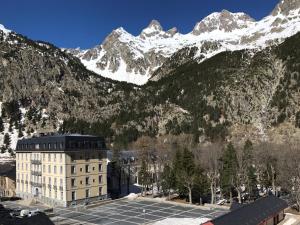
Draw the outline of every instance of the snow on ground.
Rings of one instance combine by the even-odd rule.
[[[200,225],[212,219],[206,218],[166,218],[166,219],[156,222],[152,225]]]

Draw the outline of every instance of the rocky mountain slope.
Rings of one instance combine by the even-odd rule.
[[[191,45],[180,49],[166,58],[163,64],[154,72],[151,80],[142,86],[135,85],[108,79],[86,69],[77,57],[48,43],[32,40],[8,30],[0,26],[0,133],[0,146],[3,151],[14,147],[18,138],[40,132],[53,132],[57,131],[87,133],[106,136],[107,140],[124,145],[142,135],[156,136],[170,134],[174,135],[187,134],[193,135],[195,141],[235,140],[242,141],[249,138],[254,141],[266,140],[283,143],[289,140],[299,140],[300,134],[300,62],[300,50],[296,46],[300,46],[300,33],[296,34],[280,43],[274,43],[264,48],[252,48],[218,52],[225,42],[206,41],[199,47]],[[286,14],[287,9],[280,5],[272,13],[276,16]],[[282,22],[283,26],[291,25],[291,29],[297,25],[292,17],[288,22]],[[240,28],[254,22],[247,16],[247,24],[239,24]],[[142,35],[146,39],[153,34],[148,30]],[[292,8],[299,6],[291,1],[285,0],[285,4],[290,3]],[[153,22],[151,28],[159,29],[159,23]],[[161,31],[152,35],[168,35]],[[167,34],[176,36],[174,29]],[[196,28],[206,29],[204,25],[200,25]],[[295,9],[288,10],[290,16]],[[215,52],[205,59],[208,53]],[[230,26],[222,29],[233,29]]]
[[[116,80],[123,81],[140,85],[145,84],[150,78],[156,81],[160,77],[154,76],[160,68],[172,55],[180,50],[193,48],[195,50],[194,59],[200,62],[221,52],[231,50],[231,51],[245,49],[261,49],[276,43],[281,43],[285,38],[293,35],[300,31],[300,14],[299,1],[295,0],[282,0],[270,15],[258,21],[256,21],[244,13],[232,13],[226,10],[218,13],[213,13],[197,23],[192,31],[187,34],[180,34],[175,27],[165,32],[158,21],[153,20],[138,36],[134,36],[127,32],[122,27],[115,30],[99,45],[91,49],[84,50],[76,49],[67,50],[77,56],[88,69],[102,76]]]

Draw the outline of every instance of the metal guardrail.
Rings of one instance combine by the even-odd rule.
[[[31,171],[31,174],[37,176],[42,176],[42,172],[40,171]]]
[[[40,165],[42,164],[41,160],[31,160],[31,164]]]
[[[41,183],[31,182],[30,183],[31,185],[35,187],[42,187],[42,184]]]

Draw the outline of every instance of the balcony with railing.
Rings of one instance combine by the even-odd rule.
[[[40,165],[42,164],[41,160],[31,160],[31,164]]]
[[[40,187],[41,189],[42,185],[41,183],[34,182],[30,182],[30,184],[34,187]]]
[[[42,176],[42,172],[40,171],[31,171],[31,174],[35,176]]]

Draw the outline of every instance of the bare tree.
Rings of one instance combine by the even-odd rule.
[[[299,144],[291,144],[291,143],[283,148],[282,147],[281,156],[279,164],[279,165],[281,172],[278,178],[279,181],[282,188],[286,190],[291,193],[291,197],[292,203],[296,204],[296,206],[299,213],[300,209],[300,163],[299,165],[300,159],[300,151]]]
[[[259,174],[258,179],[259,179],[259,183],[264,186],[268,191],[271,185],[272,188],[272,193],[277,196],[277,177],[279,173],[279,166],[278,162],[280,159],[280,146],[274,144],[268,143],[265,142],[258,145],[255,152],[255,163],[257,167],[257,170]]]
[[[196,161],[201,162],[201,164],[205,172],[210,184],[211,200],[211,204],[217,203],[216,202],[216,194],[219,180],[220,176],[220,158],[222,154],[222,144],[220,143],[215,143],[208,145],[204,146],[200,146],[200,150],[196,152],[195,151],[195,155]]]

